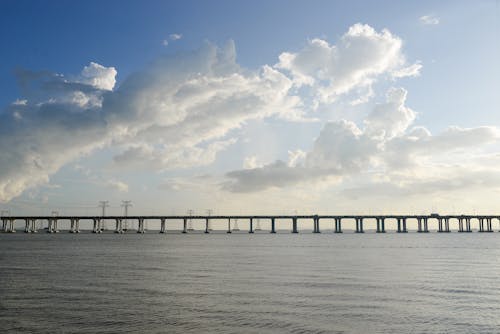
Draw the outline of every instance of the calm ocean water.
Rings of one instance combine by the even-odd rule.
[[[144,235],[86,234],[0,234],[0,333],[47,333],[500,333],[500,233],[396,234],[320,234],[302,233],[295,235],[285,232],[276,235],[237,233],[187,234],[160,235],[152,232]]]

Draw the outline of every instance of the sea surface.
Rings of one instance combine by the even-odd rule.
[[[151,232],[144,235],[106,233],[99,235],[84,233],[76,235],[66,233],[52,234],[0,234],[0,333],[500,333],[500,233],[461,233],[356,234],[347,232],[342,234],[305,232],[295,235],[284,231],[275,235],[267,233],[223,233],[159,234]]]

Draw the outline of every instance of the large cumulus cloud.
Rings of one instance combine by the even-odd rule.
[[[114,166],[163,170],[207,165],[215,160],[219,152],[238,142],[238,130],[250,121],[271,118],[299,122],[313,117],[308,113],[320,104],[332,104],[343,96],[354,94],[357,102],[366,101],[373,93],[372,84],[383,78],[394,80],[401,77],[419,75],[422,64],[405,60],[402,39],[385,29],[378,31],[367,25],[355,24],[335,43],[313,38],[303,50],[282,53],[274,66],[264,65],[254,70],[245,69],[237,63],[235,45],[231,40],[223,48],[207,43],[195,51],[160,57],[124,80],[115,88],[117,69],[92,62],[76,75],[64,75],[46,72],[18,71],[17,77],[23,95],[0,113],[0,201],[8,201],[27,189],[44,183],[63,166],[102,147],[112,147]],[[341,182],[350,176],[395,171],[394,180],[419,171],[417,167],[428,166],[430,157],[478,147],[497,140],[497,129],[490,127],[467,129],[454,127],[434,136],[425,128],[413,126],[417,114],[406,105],[407,90],[395,88],[388,91],[386,101],[376,106],[363,122],[356,123],[348,119],[327,122],[309,151],[290,151],[290,159],[257,167],[256,160],[247,164],[247,169],[228,172],[223,188],[236,192],[253,192],[270,188],[282,188],[305,182]]]
[[[7,201],[22,193],[25,189],[47,182],[50,176],[66,164],[90,153],[97,148],[111,145],[123,151],[114,159],[118,165],[149,166],[154,165],[156,169],[188,167],[212,162],[218,152],[236,141],[231,138],[221,141],[216,139],[223,137],[232,129],[240,127],[248,120],[274,116],[288,119],[301,118],[300,112],[297,107],[301,100],[290,94],[291,80],[275,69],[265,66],[255,72],[243,69],[237,64],[234,44],[231,40],[223,49],[208,43],[192,53],[161,57],[142,70],[130,76],[118,88],[114,90],[116,70],[93,62],[84,68],[80,74],[67,76],[44,72],[18,71],[17,76],[24,95],[0,114],[0,201]]]
[[[405,105],[407,92],[404,88],[393,88],[388,91],[385,103],[377,104],[364,120],[364,128],[359,128],[354,122],[343,119],[326,123],[314,143],[312,149],[302,155],[302,160],[292,165],[279,161],[256,168],[232,171],[226,174],[228,180],[222,184],[224,188],[233,192],[251,192],[294,185],[306,182],[316,183],[331,180],[338,183],[344,180],[363,177],[364,182],[368,184],[382,180],[391,186],[413,185],[415,189],[429,189],[431,184],[438,184],[450,182],[450,175],[454,175],[454,182],[460,184],[471,184],[465,181],[474,178],[467,171],[475,175],[491,175],[494,170],[474,163],[488,154],[488,144],[500,141],[500,130],[494,127],[486,126],[471,128],[450,127],[440,134],[433,135],[425,127],[410,127],[416,117],[416,113]],[[415,184],[426,185],[416,188]],[[487,180],[475,181],[482,183]]]
[[[413,76],[418,75],[422,66],[418,63],[408,65],[402,50],[402,40],[386,29],[379,32],[368,25],[355,24],[342,36],[337,44],[331,44],[322,39],[312,39],[306,47],[297,52],[285,52],[280,55],[277,67],[290,72],[296,85],[301,86],[306,85],[314,87],[316,102],[332,102],[340,96],[349,92],[363,87],[368,88],[367,92],[371,95],[370,85],[380,76],[384,75],[396,77]]]

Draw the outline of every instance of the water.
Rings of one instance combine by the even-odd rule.
[[[500,333],[500,260],[500,233],[396,234],[300,234],[280,233],[273,235],[262,233],[252,235],[237,233],[188,234],[104,235],[62,233],[55,235],[0,234],[0,332],[73,333],[381,333]]]

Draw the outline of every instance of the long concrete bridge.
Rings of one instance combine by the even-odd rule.
[[[429,220],[437,221],[437,232],[450,232],[453,226],[460,232],[471,232],[475,229],[479,232],[493,232],[492,222],[496,219],[500,223],[500,215],[445,215],[432,214],[428,215],[256,215],[184,216],[55,216],[17,216],[1,217],[2,227],[2,232],[12,233],[16,232],[15,223],[19,221],[24,222],[24,233],[38,233],[37,222],[41,221],[47,223],[46,232],[51,233],[59,232],[58,223],[64,221],[70,223],[67,231],[71,233],[80,233],[80,221],[92,222],[92,233],[102,233],[104,229],[104,221],[111,221],[115,223],[114,233],[125,233],[124,221],[137,221],[137,233],[145,233],[145,221],[156,221],[160,223],[159,233],[166,233],[170,223],[182,222],[182,233],[189,233],[188,221],[196,220],[204,222],[205,227],[204,232],[210,233],[210,221],[227,221],[227,233],[232,233],[235,229],[231,224],[238,220],[248,220],[248,233],[254,233],[255,229],[254,224],[255,220],[267,222],[270,233],[276,233],[276,224],[279,219],[283,227],[283,220],[288,221],[291,233],[299,233],[299,222],[309,221],[313,223],[313,233],[321,233],[320,222],[323,221],[323,228],[328,224],[332,229],[334,233],[343,233],[342,223],[348,221],[355,221],[355,233],[364,233],[365,226],[373,226],[377,233],[386,233],[386,222],[390,221],[396,224],[398,233],[408,233],[407,221],[411,220],[417,223],[416,232],[425,233],[429,232]]]

